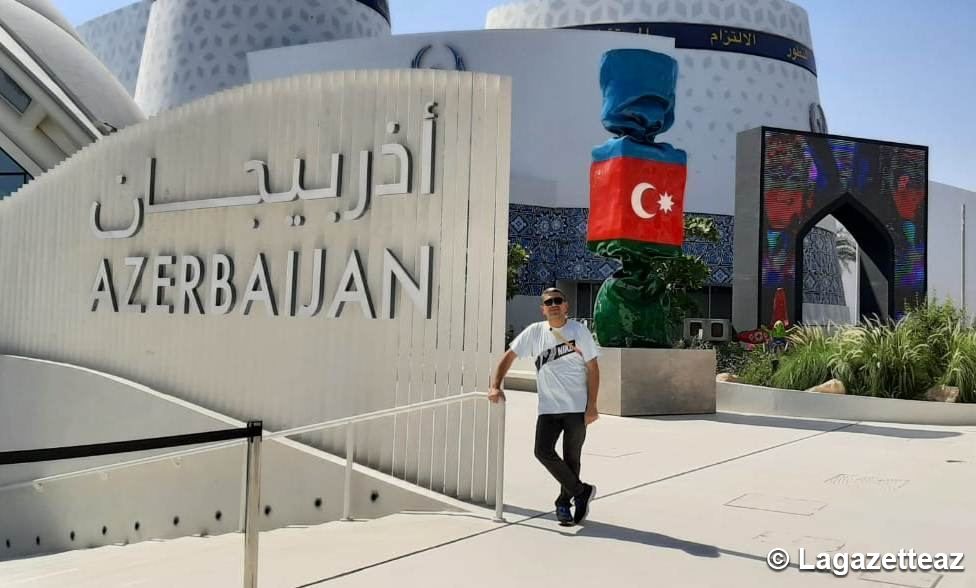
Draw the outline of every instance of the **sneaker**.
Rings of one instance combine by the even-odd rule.
[[[584,484],[584,491],[574,498],[576,510],[574,518],[574,522],[578,524],[585,520],[588,515],[590,502],[595,498],[597,491],[596,486],[589,484]]]
[[[574,518],[569,505],[557,505],[556,510],[556,517],[561,526],[571,526],[574,522]]]

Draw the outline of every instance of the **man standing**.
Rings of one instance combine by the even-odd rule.
[[[489,395],[491,402],[504,401],[503,379],[516,357],[533,357],[537,371],[538,409],[535,444],[535,456],[561,485],[561,491],[555,503],[557,518],[561,525],[566,526],[581,522],[587,517],[590,503],[596,494],[596,487],[580,480],[580,462],[587,426],[598,419],[597,402],[599,382],[598,351],[592,335],[585,326],[567,317],[568,303],[564,294],[557,287],[543,291],[541,310],[546,320],[530,325],[515,338],[493,373]],[[555,452],[555,445],[561,433],[563,437],[563,458]],[[575,514],[570,511],[574,503]]]

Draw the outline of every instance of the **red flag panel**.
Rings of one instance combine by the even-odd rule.
[[[590,178],[590,211],[588,229],[588,241],[600,241],[620,239],[677,246],[682,246],[684,238],[684,200],[687,169],[685,165],[625,157],[618,157],[592,164]]]

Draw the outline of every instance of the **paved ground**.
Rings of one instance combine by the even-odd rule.
[[[557,486],[531,456],[535,395],[509,391],[506,481],[507,524],[492,523],[488,511],[465,514],[402,514],[371,522],[336,523],[308,528],[289,528],[262,534],[261,586],[589,586],[747,586],[752,587],[811,586],[976,588],[976,429],[825,421],[732,414],[682,418],[624,419],[606,416],[590,428],[584,456],[584,478],[597,483],[601,494],[586,525],[567,529],[556,525],[551,509]],[[0,563],[0,586],[241,586],[242,537],[230,535],[110,547]],[[850,572],[846,577],[797,569],[795,561],[802,546],[812,562],[815,553],[892,552],[911,548],[918,552],[964,552],[969,571],[903,574]],[[766,565],[766,554],[775,547],[787,549],[795,563],[784,572],[773,572]]]

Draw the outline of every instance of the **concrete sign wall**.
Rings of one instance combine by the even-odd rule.
[[[92,145],[0,205],[0,293],[0,351],[75,364],[122,376],[241,420],[262,419],[267,429],[281,429],[487,388],[491,359],[503,350],[511,98],[509,80],[497,76],[443,71],[349,71],[287,79],[243,87],[198,101],[125,130]],[[490,502],[487,406],[475,402],[376,423],[359,431],[360,462],[451,494]],[[343,431],[309,440],[327,449],[341,451]]]

